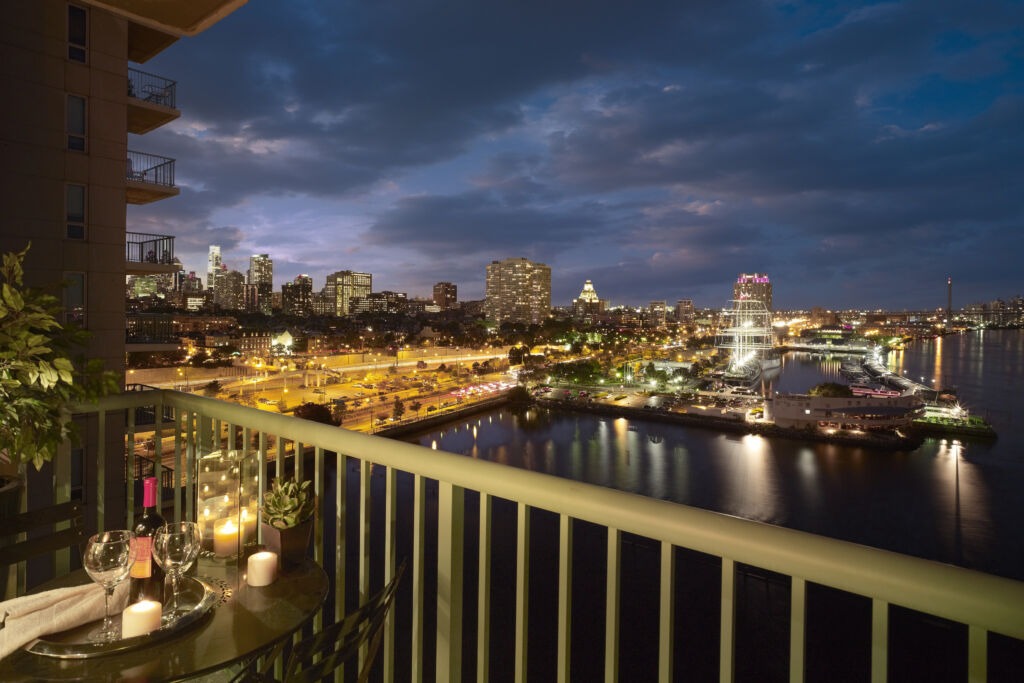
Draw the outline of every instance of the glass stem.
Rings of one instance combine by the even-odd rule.
[[[172,589],[170,609],[171,612],[175,611],[177,607],[178,579],[178,573],[172,570],[170,573],[171,575],[171,583]]]
[[[109,602],[114,590],[112,587],[104,587],[104,619],[103,632],[108,633],[113,632],[113,624],[109,609]]]

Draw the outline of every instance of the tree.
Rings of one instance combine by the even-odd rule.
[[[0,299],[0,462],[32,463],[37,469],[52,458],[66,439],[78,437],[69,410],[73,404],[94,399],[117,389],[115,374],[102,370],[102,362],[78,360],[72,353],[85,342],[88,334],[74,326],[63,326],[57,319],[61,309],[56,297],[23,286],[23,262],[28,246],[20,252],[4,254],[0,276],[3,281]]]
[[[204,395],[211,397],[215,397],[221,389],[222,387],[221,383],[218,380],[214,379],[204,386],[202,391]]]
[[[335,424],[331,410],[323,405],[310,402],[306,402],[297,406],[293,412],[294,416],[304,419],[325,424]]]
[[[417,417],[419,412],[423,407],[421,402],[417,400],[413,400],[408,407],[416,413]]]
[[[345,398],[339,398],[334,400],[332,411],[334,419],[336,425],[341,425],[348,409],[348,408]]]
[[[393,416],[396,421],[401,419],[405,412],[405,407],[400,397],[395,396],[394,401],[392,412]]]
[[[809,390],[808,394],[813,396],[832,397],[853,397],[852,390],[846,385],[832,382],[828,382],[817,385]]]

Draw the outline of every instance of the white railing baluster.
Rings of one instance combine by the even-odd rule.
[[[573,519],[569,516],[563,513],[560,517],[559,552],[558,637],[557,671],[558,683],[568,683],[571,679],[570,674],[572,593],[571,592],[573,555],[572,551],[573,537]]]
[[[790,683],[803,683],[805,667],[806,617],[806,580],[793,576],[791,580],[790,646]]]
[[[441,480],[438,485],[438,516],[437,619],[436,669],[438,682],[446,681],[455,682],[461,680],[463,607],[463,575],[464,489]]]
[[[485,493],[480,493],[479,509],[478,602],[477,637],[477,682],[486,683],[489,679],[489,661],[491,588],[492,528],[493,498]]]
[[[735,597],[735,563],[733,559],[722,557],[721,561],[720,656],[720,683],[732,683],[734,677],[735,619],[736,612]]]
[[[413,683],[423,683],[424,628],[424,611],[425,607],[424,588],[425,536],[426,501],[425,478],[417,473],[414,477],[413,492],[413,529],[412,570],[410,578],[412,583],[412,630],[411,645],[411,679]]]
[[[672,678],[674,647],[675,561],[674,546],[664,540],[661,544],[660,583],[659,645],[659,682],[664,683],[669,683]]]
[[[616,528],[608,527],[607,532],[606,617],[605,630],[605,681],[611,683],[618,680],[618,666],[619,654],[618,647],[620,624],[620,595],[621,587],[620,576],[621,554],[621,531]]]
[[[888,602],[875,597],[872,601],[871,665],[871,683],[886,683],[888,671],[889,607]]]
[[[360,531],[359,540],[359,563],[358,567],[359,593],[359,604],[365,602],[370,595],[370,549],[369,544],[371,533],[371,463],[363,458],[359,465],[359,525]]]
[[[974,625],[969,625],[968,648],[968,683],[987,683],[987,654],[988,632],[984,628]]]
[[[529,614],[529,584],[530,508],[526,505],[520,502],[517,506],[516,590],[515,615],[516,628],[515,633],[515,663],[514,680],[518,683],[525,683],[527,674]]]
[[[385,467],[385,496],[384,585],[389,584],[395,575],[397,568],[397,470],[391,467]],[[395,635],[395,617],[393,611],[386,622],[382,656],[383,662],[385,683],[393,683],[395,675],[394,663],[396,650]]]

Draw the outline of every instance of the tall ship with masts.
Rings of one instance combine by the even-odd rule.
[[[774,344],[774,337],[771,323],[772,317],[770,312],[763,301],[749,298],[731,300],[731,307],[722,311],[726,321],[716,341],[717,347],[728,352],[729,360],[723,378],[726,383],[749,386],[759,381],[765,372],[779,368],[781,360]]]

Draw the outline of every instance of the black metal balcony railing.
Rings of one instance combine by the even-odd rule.
[[[129,97],[171,108],[176,108],[176,81],[135,69],[128,68],[127,93]]]
[[[171,264],[174,258],[174,236],[126,232],[126,261],[133,263],[150,263]]]
[[[169,187],[174,187],[174,176],[175,160],[170,158],[128,150],[127,157],[126,179],[130,181],[141,182]]]

